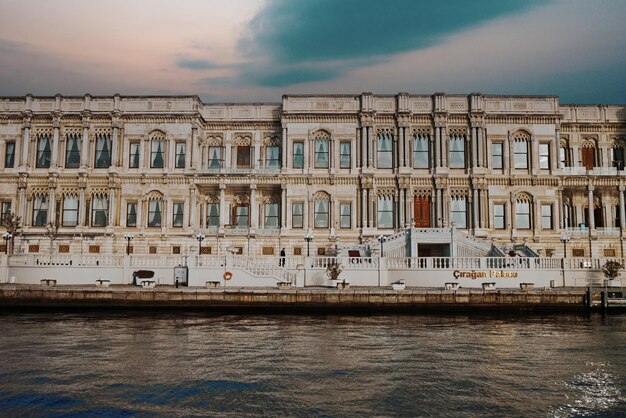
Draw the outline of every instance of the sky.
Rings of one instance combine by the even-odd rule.
[[[0,96],[46,95],[177,94],[199,95],[204,102],[279,102],[283,94],[357,94],[365,91],[380,94],[415,93],[486,94],[559,95],[561,103],[587,103],[626,104],[626,0],[204,0],[0,0]]]

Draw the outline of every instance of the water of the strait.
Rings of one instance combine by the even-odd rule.
[[[607,318],[563,315],[502,317],[478,316],[254,316],[169,312],[142,312],[48,313],[5,313],[0,315],[0,416],[340,416],[624,416],[626,412],[626,315],[614,315]]]

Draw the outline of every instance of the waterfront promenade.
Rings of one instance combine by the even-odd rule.
[[[55,286],[2,284],[0,288],[0,307],[6,308],[25,307],[54,308],[171,308],[229,310],[278,310],[315,312],[338,311],[370,312],[379,311],[413,311],[434,310],[438,311],[469,310],[559,310],[582,311],[587,307],[587,288],[533,289],[529,290],[511,289],[485,290],[463,289],[450,290],[431,288],[407,288],[402,291],[383,288],[356,287],[345,289],[338,289],[318,287],[278,289],[274,287],[225,287],[215,288],[159,286],[148,289],[140,287],[123,285],[104,288],[100,287],[71,285]],[[592,299],[597,306],[601,299],[600,288],[592,292]]]

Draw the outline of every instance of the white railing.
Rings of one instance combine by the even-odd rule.
[[[105,267],[112,266],[121,266],[123,263],[123,256],[113,255],[96,255],[88,254],[80,255],[58,254],[49,255],[41,254],[21,254],[9,256],[8,262],[9,266],[101,266]]]
[[[564,175],[586,175],[587,171],[586,167],[563,167],[557,171],[557,174]]]
[[[196,267],[223,267],[226,262],[226,255],[200,255],[196,257]]]
[[[618,171],[616,167],[594,167],[590,172],[591,175],[617,175]]]
[[[271,236],[276,236],[280,235],[281,229],[279,228],[259,228],[255,230],[258,235]]]
[[[202,168],[197,171],[201,174],[280,174],[281,168]]]
[[[618,227],[598,227],[600,228],[595,228],[596,235],[599,237],[615,237],[619,236],[620,232],[620,228]]]
[[[589,228],[585,227],[567,227],[563,229],[564,232],[571,237],[584,237],[589,235]]]
[[[130,260],[130,268],[145,267],[172,267],[184,265],[187,265],[187,260],[188,256],[178,255],[133,255]]]
[[[295,274],[287,271],[284,267],[280,266],[278,262],[281,259],[277,257],[239,257],[235,256],[233,259],[233,267],[242,269],[255,276],[259,277],[270,277],[280,281],[284,281],[293,282],[295,278]]]

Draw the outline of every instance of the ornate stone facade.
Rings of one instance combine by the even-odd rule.
[[[198,249],[193,234],[206,234],[203,244],[211,254],[224,254],[227,248],[258,255],[286,247],[289,254],[302,253],[304,235],[310,228],[315,236],[310,248],[322,251],[340,244],[359,243],[412,226],[423,228],[455,226],[479,237],[505,243],[525,243],[542,255],[563,255],[562,235],[569,236],[568,255],[590,257],[623,256],[625,172],[626,105],[560,105],[557,96],[446,95],[376,95],[365,93],[358,95],[285,95],[281,104],[206,104],[195,96],[32,97],[0,97],[0,202],[3,213],[16,212],[23,218],[23,231],[16,243],[15,252],[50,251],[44,226],[53,219],[62,225],[51,251],[121,253],[125,250],[124,234],[133,233],[132,251],[136,254],[188,254]]]

